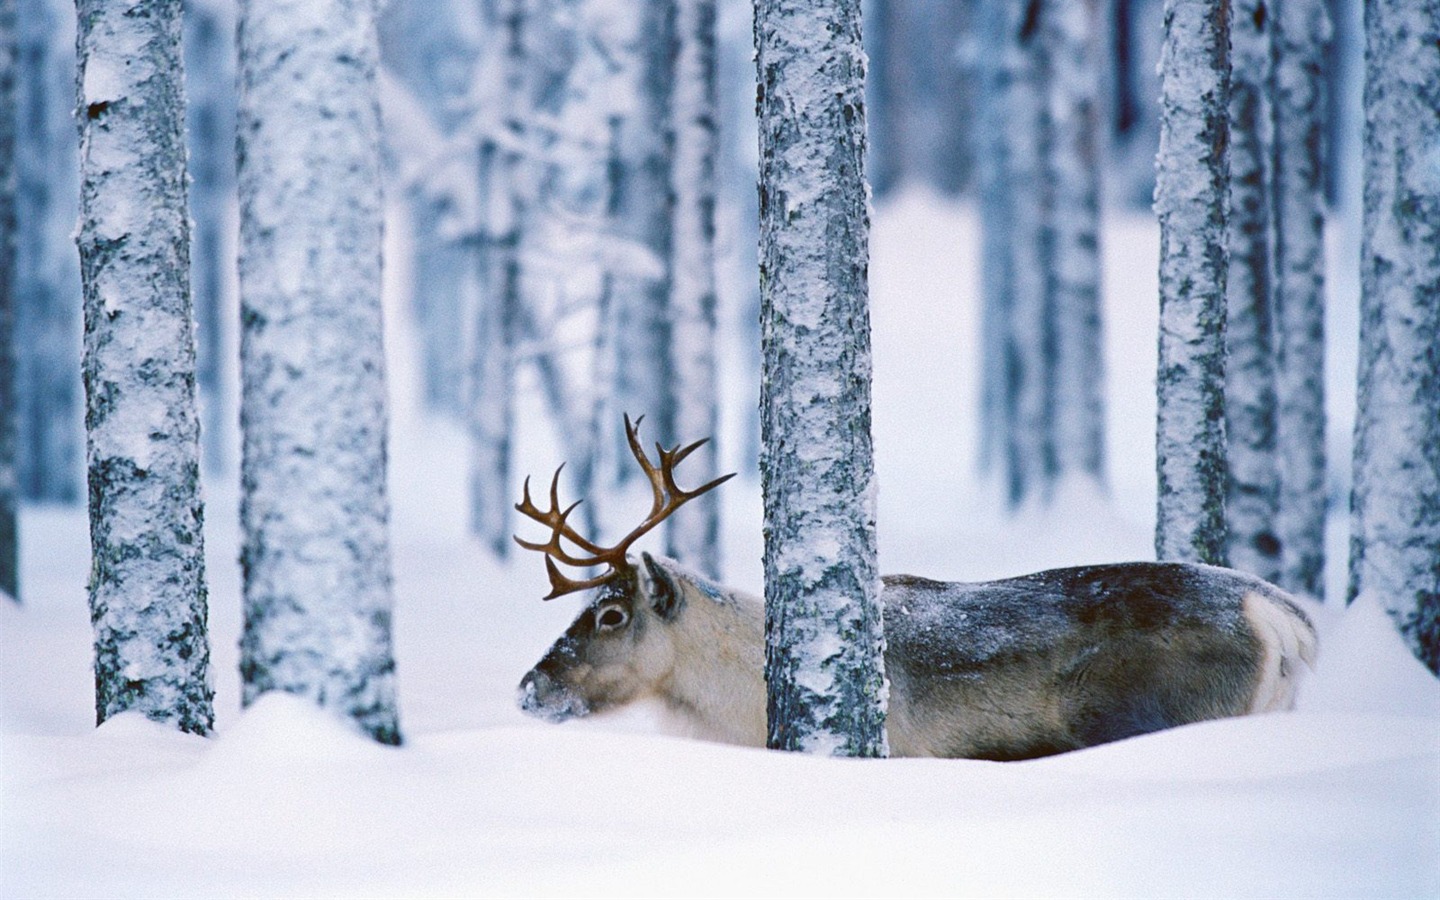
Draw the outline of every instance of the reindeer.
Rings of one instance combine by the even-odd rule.
[[[982,583],[950,583],[901,574],[883,578],[885,667],[890,686],[887,726],[891,755],[1017,760],[1044,756],[1210,719],[1290,709],[1302,668],[1313,666],[1318,647],[1314,627],[1295,599],[1261,579],[1234,570],[1194,564],[1134,562],[1060,569]],[[516,541],[544,554],[551,590],[544,600],[594,587],[594,598],[519,685],[519,706],[554,723],[621,707],[644,698],[658,699],[697,736],[740,745],[765,746],[764,607],[760,598],[712,582],[672,560],[628,552],[635,542],[687,502],[721,485],[727,475],[688,492],[675,486],[674,468],[705,441],[667,451],[657,444],[658,466],[649,460],[627,415],[625,422],[630,447],[653,488],[654,506],[638,527],[608,549],[583,537],[566,521],[579,502],[561,510],[556,471],[546,511],[533,504],[527,478],[517,510],[551,530],[547,542]],[[570,579],[555,563],[575,568],[607,567],[589,579]]]

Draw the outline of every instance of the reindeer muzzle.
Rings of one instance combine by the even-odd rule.
[[[553,723],[557,723],[588,715],[591,711],[588,703],[569,688],[538,669],[532,669],[523,678],[517,691],[517,701],[521,711]]]

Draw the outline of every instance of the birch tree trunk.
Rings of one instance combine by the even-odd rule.
[[[1158,559],[1216,564],[1225,563],[1225,510],[1226,471],[1224,419],[1228,161],[1228,27],[1226,5],[1200,0],[1165,0],[1165,45],[1161,63],[1161,139],[1156,165],[1155,211],[1161,226],[1157,454],[1158,496],[1156,547]]]
[[[1229,265],[1227,274],[1226,373],[1225,399],[1228,472],[1226,503],[1228,562],[1235,567],[1277,583],[1280,575],[1280,541],[1275,529],[1279,489],[1276,450],[1275,368],[1271,286],[1271,178],[1273,146],[1270,109],[1272,5],[1262,0],[1231,0],[1230,156]]]
[[[500,61],[494,69],[498,90],[486,93],[506,98],[506,113],[496,121],[500,134],[482,134],[477,165],[480,171],[482,228],[479,262],[480,291],[471,313],[466,396],[466,421],[470,439],[469,503],[471,531],[499,557],[507,557],[511,544],[510,520],[512,505],[510,438],[513,430],[514,344],[521,298],[521,250],[527,198],[521,181],[530,102],[526,86],[528,1],[524,0],[490,0],[483,5],[484,31]]]
[[[718,422],[715,347],[716,339],[715,234],[717,132],[716,65],[716,6],[714,0],[676,0],[676,54],[671,118],[674,128],[672,183],[672,244],[671,345],[676,439],[689,442],[714,435]],[[712,491],[696,499],[670,519],[667,548],[668,554],[716,579],[720,573],[719,495]],[[716,442],[710,440],[691,456],[686,476],[698,484],[709,483],[718,473]]]
[[[1040,25],[1043,0],[1029,0],[1008,4],[1002,53],[1008,61],[1010,71],[1004,96],[1005,150],[1008,156],[1006,195],[1011,208],[1008,244],[1012,290],[1004,344],[1006,407],[1009,420],[1005,453],[1009,502],[1015,507],[1032,498],[1049,499],[1055,472],[1054,415],[1054,306],[1048,276],[1052,261],[1049,228],[1053,198],[1046,166],[1050,138],[1046,99],[1050,65],[1041,48]]]
[[[762,331],[765,363],[762,390],[762,482],[765,516],[766,666],[770,747],[831,755],[880,756],[886,754],[884,642],[876,553],[873,456],[870,427],[871,366],[867,278],[869,226],[865,185],[864,68],[858,0],[761,0],[755,23],[760,118]]]
[[[0,593],[19,601],[18,546],[18,508],[19,500],[17,463],[14,331],[15,275],[15,152],[17,45],[15,0],[0,0],[0,111],[5,112],[0,117]]]
[[[195,341],[190,292],[180,0],[78,0],[78,93],[81,157],[81,219],[77,240],[82,266],[85,307],[85,383],[92,563],[88,596],[94,629],[97,722],[132,709],[188,732],[207,733],[213,725],[199,471],[199,438],[195,399]]]
[[[1440,331],[1440,185],[1435,166],[1440,129],[1440,0],[1374,0],[1366,5],[1366,57],[1363,232],[1359,399],[1355,438],[1349,595],[1367,594],[1385,606],[1412,650],[1430,669],[1440,675],[1440,355],[1435,349]]]
[[[510,180],[499,174],[518,165],[513,151],[501,151],[489,141],[481,149],[481,168],[486,174],[485,226],[481,248],[483,285],[472,314],[467,395],[467,423],[470,439],[469,503],[471,532],[481,539],[497,557],[506,558],[510,550],[511,473],[511,437],[513,430],[514,361],[512,349],[516,334],[516,312],[520,301],[519,220]]]
[[[1006,478],[1005,450],[1009,442],[1010,418],[1009,385],[1006,349],[1014,275],[1009,246],[1013,225],[1010,188],[1010,156],[1007,147],[1005,126],[1010,79],[1009,55],[992,49],[1004,45],[1008,21],[1006,11],[1013,5],[1007,0],[982,0],[973,58],[978,86],[977,121],[973,132],[981,232],[981,443],[979,455],[982,471]]]
[[[1048,291],[1053,305],[1052,421],[1054,466],[1058,476],[1082,476],[1100,485],[1105,477],[1104,349],[1101,323],[1099,195],[1100,149],[1100,0],[1045,0],[1040,42],[1050,70],[1046,79],[1048,106],[1047,181],[1052,187],[1047,245],[1050,254]]]
[[[243,0],[240,9],[239,187],[241,200],[242,410],[242,506],[245,618],[240,661],[246,704],[271,689],[295,693],[351,719],[381,743],[399,743],[391,636],[391,589],[385,459],[387,426],[381,307],[381,166],[376,88],[377,47],[374,0]]]
[[[982,208],[983,291],[986,298],[982,321],[982,413],[984,420],[981,456],[985,469],[997,472],[1012,507],[1032,498],[1049,499],[1056,471],[1057,291],[1063,278],[1074,288],[1079,270],[1073,264],[1063,277],[1051,277],[1057,240],[1077,238],[1082,219],[1071,218],[1065,238],[1055,227],[1056,178],[1060,175],[1050,104],[1051,52],[1060,48],[1042,37],[1042,22],[1047,18],[1044,0],[995,0],[980,18],[985,22],[974,53],[981,76],[981,115],[976,152]],[[1084,189],[1073,181],[1074,201]],[[1067,346],[1067,360],[1081,346]]]
[[[643,4],[643,16],[639,33],[639,78],[637,110],[623,123],[626,172],[616,198],[620,221],[627,226],[628,236],[648,249],[663,270],[661,277],[617,279],[616,306],[625,340],[617,343],[616,388],[621,406],[633,415],[644,414],[653,438],[668,447],[675,439],[675,397],[672,390],[673,374],[669,372],[671,332],[669,308],[673,272],[671,268],[671,124],[669,120],[674,74],[672,54],[676,0],[633,0]],[[623,432],[616,432],[616,460],[625,461],[631,457]],[[636,477],[632,466],[621,463],[618,472],[621,482]]]
[[[922,58],[933,74],[932,109],[929,114],[935,124],[935,135],[927,166],[930,182],[947,195],[958,196],[973,187],[974,168],[969,131],[974,118],[976,101],[974,88],[957,48],[975,29],[975,2],[957,3],[947,0],[936,0],[923,22],[934,24],[926,30],[930,39]]]
[[[1322,151],[1324,105],[1322,60],[1329,29],[1323,0],[1283,0],[1273,5],[1274,155],[1274,289],[1277,411],[1276,452],[1280,475],[1279,503],[1275,526],[1281,547],[1280,587],[1323,600],[1326,479],[1324,376],[1324,171]]]
[[[189,159],[192,178],[190,196],[193,225],[192,274],[197,331],[197,379],[201,398],[203,456],[207,472],[214,474],[233,471],[234,410],[231,395],[233,371],[230,361],[232,302],[229,274],[235,265],[232,202],[234,195],[234,21],[229,4],[212,2],[186,2],[185,59],[189,108]]]
[[[81,295],[78,259],[71,243],[77,208],[79,167],[72,118],[75,66],[73,29],[62,27],[55,0],[17,0],[20,63],[17,88],[17,229],[15,306],[18,463],[21,497],[33,501],[68,504],[79,501],[83,460],[80,380],[74,376],[80,367]]]

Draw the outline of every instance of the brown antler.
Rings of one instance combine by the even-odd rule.
[[[703,439],[687,446],[666,450],[657,443],[659,466],[653,465],[638,441],[638,428],[644,417],[638,418],[632,423],[627,414],[624,419],[628,441],[633,453],[652,486],[653,500],[651,511],[640,524],[611,548],[604,548],[579,534],[566,520],[581,501],[577,501],[562,510],[558,496],[558,480],[564,464],[555,472],[550,489],[550,509],[542,511],[531,501],[528,476],[524,484],[522,501],[515,506],[519,512],[551,529],[550,539],[543,543],[529,542],[516,536],[515,540],[523,547],[544,553],[552,590],[544,599],[548,600],[569,593],[598,586],[614,579],[627,569],[626,552],[635,541],[658,525],[685,503],[713,489],[733,477],[735,472],[715,479],[692,491],[683,491],[674,482],[674,468],[709,439]],[[576,580],[561,574],[555,564],[557,560],[567,566],[586,567],[605,564],[610,570],[590,579]],[[585,555],[575,555],[561,545],[562,538],[579,548]]]

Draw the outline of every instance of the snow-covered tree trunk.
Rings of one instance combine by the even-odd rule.
[[[1010,190],[1010,157],[1006,141],[1008,83],[1012,77],[1007,54],[993,50],[1006,40],[1009,0],[980,0],[980,25],[967,52],[977,81],[977,122],[972,130],[981,234],[981,359],[980,460],[982,471],[1001,477],[1006,471],[1004,452],[1010,438],[1009,387],[1006,342],[1014,278],[1010,249],[1013,217]]]
[[[82,264],[85,318],[84,367],[92,561],[88,595],[94,631],[97,722],[131,709],[193,733],[206,733],[213,725],[199,471],[199,430],[195,402],[195,339],[190,297],[180,0],[78,0],[78,94],[81,158],[81,217],[77,240]]]
[[[621,318],[621,339],[615,343],[618,403],[633,415],[645,414],[650,436],[668,447],[675,439],[675,398],[669,365],[671,333],[669,307],[671,288],[671,125],[669,120],[674,74],[672,54],[676,0],[632,0],[643,5],[638,50],[640,56],[636,110],[623,124],[625,169],[617,196],[618,218],[630,238],[649,250],[664,272],[658,277],[625,277],[616,280],[616,312]],[[623,461],[630,458],[623,433],[616,434],[617,459],[623,462],[618,470],[622,482],[639,474]]]
[[[15,0],[0,0],[0,112],[0,202],[0,593],[19,601],[18,549],[18,484],[16,432],[15,358],[13,340],[15,285],[15,152],[17,45]]]
[[[52,0],[17,0],[20,62],[17,87],[17,245],[15,269],[16,382],[19,480],[22,496],[31,501],[73,503],[80,499],[83,462],[80,368],[81,293],[78,261],[72,239],[77,207],[79,169],[72,116],[75,66],[73,29],[61,23],[74,23],[71,4]]]
[[[1157,450],[1158,495],[1156,549],[1158,559],[1223,564],[1225,560],[1225,509],[1226,474],[1224,409],[1228,178],[1228,27],[1226,5],[1202,0],[1165,0],[1165,46],[1161,64],[1161,139],[1156,164],[1155,210],[1161,226]]]
[[[759,86],[763,371],[762,402],[766,618],[769,747],[834,755],[877,756],[886,754],[884,643],[876,549],[868,295],[868,216],[865,179],[864,65],[858,0],[763,0],[757,5],[755,27]]]
[[[232,220],[234,191],[234,24],[232,4],[212,0],[186,3],[185,60],[189,123],[189,166],[192,177],[190,200],[193,223],[192,246],[192,277],[197,334],[197,379],[201,398],[203,457],[208,474],[233,471],[234,408],[231,397],[233,368],[230,362],[233,309],[230,287],[235,252]]]
[[[1057,50],[1042,39],[1043,2],[1036,0],[1021,3],[994,0],[982,9],[982,27],[968,56],[974,60],[981,86],[980,115],[975,153],[982,210],[982,289],[985,298],[982,316],[982,465],[999,476],[1009,502],[1016,506],[1031,498],[1048,498],[1057,468],[1055,439],[1057,332],[1055,293],[1063,277],[1051,277],[1056,240],[1062,236],[1054,227],[1055,178],[1060,174],[1050,113],[1051,50]],[[1063,279],[1081,291],[1079,266],[1072,264]],[[1078,241],[1083,213],[1066,223]],[[1084,188],[1072,180],[1075,201]]]
[[[239,188],[241,204],[242,410],[242,507],[245,622],[240,651],[245,703],[272,689],[296,693],[351,719],[380,742],[399,743],[391,636],[391,585],[386,482],[386,405],[381,306],[382,171],[376,82],[375,0],[243,0],[240,6]]]
[[[1276,366],[1276,452],[1280,475],[1279,503],[1275,526],[1281,547],[1280,587],[1323,599],[1326,480],[1324,377],[1324,261],[1323,57],[1329,30],[1323,0],[1283,0],[1272,5],[1273,38],[1274,196],[1274,298]]]
[[[489,142],[481,150],[481,169],[486,173],[485,232],[482,238],[482,286],[472,316],[466,408],[470,447],[469,495],[470,528],[498,557],[505,558],[510,549],[511,473],[511,436],[514,428],[513,413],[514,370],[513,345],[516,338],[516,316],[520,299],[519,220],[509,179],[496,170],[513,171],[518,162],[513,152],[502,152]]]
[[[1384,605],[1416,655],[1440,675],[1440,352],[1436,352],[1440,318],[1440,78],[1440,0],[1371,0],[1366,7],[1366,55],[1363,241],[1359,393],[1356,425],[1349,592],[1352,599],[1364,593]]]
[[[671,346],[676,439],[690,441],[715,435],[718,420],[715,348],[716,339],[715,230],[717,137],[716,66],[716,0],[676,0],[676,48],[671,120],[674,127],[672,167],[672,243]],[[670,520],[666,549],[670,555],[716,578],[720,574],[719,493],[710,492],[694,500]],[[687,478],[699,485],[711,481],[718,473],[717,451],[713,440],[696,451],[686,466]]]
[[[1050,155],[1050,131],[1046,105],[1050,67],[1042,49],[1040,36],[1041,0],[1007,4],[1004,43],[995,51],[1005,56],[1011,69],[1003,98],[1005,150],[1008,157],[1006,193],[1011,209],[1008,244],[1012,293],[1009,304],[1004,350],[1008,424],[1005,453],[1007,492],[1010,503],[1017,506],[1030,498],[1049,498],[1055,472],[1054,443],[1055,310],[1049,277],[1052,259],[1049,229],[1053,198],[1046,163]]]
[[[1275,530],[1279,475],[1275,455],[1275,383],[1271,285],[1271,135],[1270,94],[1272,6],[1264,0],[1232,0],[1231,18],[1229,266],[1227,275],[1226,374],[1225,400],[1228,472],[1226,504],[1228,564],[1274,582],[1280,574],[1280,542]]]
[[[1052,414],[1054,466],[1059,476],[1080,476],[1102,483],[1105,463],[1104,356],[1101,313],[1099,200],[1101,75],[1100,30],[1101,0],[1044,0],[1040,48],[1047,61],[1048,129],[1046,180],[1051,186],[1048,278],[1053,311]]]
[[[527,85],[527,18],[530,12],[528,0],[492,0],[483,5],[486,38],[500,62],[487,70],[498,82],[488,95],[505,97],[506,112],[493,120],[499,134],[482,134],[477,163],[482,194],[479,269],[480,290],[470,314],[466,393],[466,424],[470,441],[469,499],[470,529],[498,556],[505,557],[511,545],[510,524],[514,487],[511,483],[511,436],[513,429],[514,357],[522,282],[521,252],[527,199],[522,173],[530,107]]]

